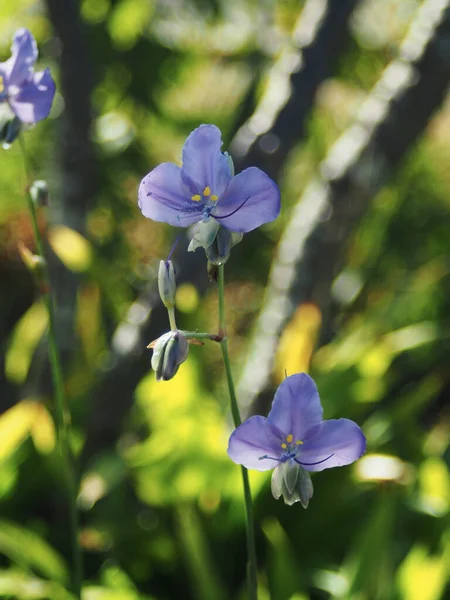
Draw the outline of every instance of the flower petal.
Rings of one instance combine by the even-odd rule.
[[[173,163],[162,163],[150,172],[142,181],[139,188],[139,206],[144,216],[153,220],[163,222],[180,227],[186,227],[201,220],[203,206],[201,202],[194,202],[189,199],[181,177],[181,169]]]
[[[299,450],[296,458],[304,469],[310,471],[321,471],[328,468],[347,465],[357,460],[364,454],[366,447],[366,439],[359,426],[354,422],[348,419],[333,419],[324,421],[306,434],[303,444]]]
[[[18,118],[24,123],[33,124],[47,117],[50,111],[55,93],[55,84],[48,68],[43,71],[35,73],[29,81],[23,82],[17,92],[9,97],[9,102],[12,109]]]
[[[15,32],[11,49],[12,56],[4,65],[8,80],[8,85],[15,85],[19,86],[31,77],[32,72],[32,68],[37,59],[38,55],[37,45],[35,40],[30,31],[24,28],[21,28]]]
[[[272,221],[278,216],[280,209],[280,193],[276,184],[264,173],[256,167],[250,167],[234,177],[229,184],[224,194],[220,199],[213,213],[214,218],[231,231],[242,232],[248,232],[265,223]]]
[[[181,176],[184,182],[189,188],[192,194],[202,194],[205,188],[209,187],[211,195],[221,196],[231,178],[230,166],[227,158],[220,150],[222,143],[220,130],[215,125],[201,125],[189,135],[184,145],[182,153],[182,165]]]
[[[277,459],[281,458],[283,451],[281,447],[282,440],[282,434],[275,427],[270,424],[266,418],[258,415],[250,417],[233,432],[230,438],[227,452],[229,456],[235,463],[243,465],[248,469],[254,469],[260,471],[264,471],[272,469],[279,463],[274,460],[265,459],[259,460],[262,456],[267,455]]]
[[[303,441],[304,436],[308,431],[322,422],[322,415],[323,413],[317,388],[311,377],[304,373],[300,373],[287,377],[277,389],[268,418],[269,422],[274,425],[286,435],[292,434],[295,441],[299,440]]]

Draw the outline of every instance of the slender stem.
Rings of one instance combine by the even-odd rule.
[[[222,337],[220,335],[200,332],[187,331],[183,330],[183,332],[187,338],[203,340],[203,339],[217,342],[221,342],[222,341]]]
[[[177,329],[175,313],[175,311],[174,307],[168,307],[167,310],[168,311],[169,323],[172,331],[176,331]]]
[[[56,401],[55,406],[55,413],[57,425],[59,452],[61,456],[63,473],[67,490],[69,509],[69,533],[71,540],[73,566],[71,588],[77,598],[81,598],[81,590],[83,575],[82,553],[78,542],[79,520],[76,503],[77,491],[77,485],[69,437],[71,420],[65,397],[64,383],[59,352],[56,339],[55,309],[51,291],[50,282],[47,264],[44,259],[41,273],[44,299],[48,315],[48,348],[51,373]],[[45,258],[43,241],[40,233],[37,219],[36,208],[30,193],[30,171],[26,152],[23,140],[19,137],[24,162],[27,185],[27,201],[38,252],[41,257]]]
[[[257,600],[257,569],[255,539],[255,531],[251,493],[247,468],[241,466],[241,470],[244,494],[244,498],[246,514],[246,530],[248,562],[247,568],[249,600]],[[219,265],[218,276],[219,330],[219,336],[223,336],[221,340],[221,346],[230,398],[231,410],[235,427],[238,427],[242,423],[239,411],[235,390],[230,363],[226,333],[225,312],[224,285],[224,265]]]

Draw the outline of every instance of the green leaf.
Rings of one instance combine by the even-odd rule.
[[[29,568],[34,569],[44,576],[62,583],[66,583],[68,578],[68,573],[67,568],[61,556],[39,536],[34,532],[7,520],[0,520],[0,552],[6,556],[13,562],[25,568]]]

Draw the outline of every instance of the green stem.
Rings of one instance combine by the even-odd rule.
[[[169,320],[170,328],[171,326],[171,331],[176,331],[177,329],[175,313],[175,311],[174,307],[170,307],[168,308],[167,308]]]
[[[83,575],[82,555],[78,540],[79,520],[76,503],[77,493],[77,486],[69,437],[71,420],[65,397],[64,383],[59,352],[56,340],[55,311],[51,290],[48,269],[45,259],[43,241],[39,230],[35,205],[30,193],[30,184],[28,160],[23,140],[19,137],[24,162],[27,185],[27,200],[38,253],[44,259],[41,275],[43,286],[44,299],[48,315],[48,337],[49,359],[55,397],[55,412],[57,425],[59,450],[61,456],[63,473],[67,490],[69,509],[69,534],[71,539],[73,566],[71,588],[77,598],[81,598],[81,590]]]
[[[249,600],[257,600],[257,569],[255,539],[255,531],[251,493],[247,468],[241,466],[241,470],[244,493],[244,498],[246,514],[246,530],[248,562],[247,568]],[[218,272],[218,292],[219,314],[219,336],[223,336],[221,340],[221,346],[230,398],[231,410],[235,427],[237,427],[242,423],[239,411],[235,390],[230,363],[226,333],[225,312],[224,285],[224,265],[220,264]]]
[[[195,339],[204,340],[208,340],[217,342],[221,342],[221,338],[218,334],[214,334],[198,332],[194,332],[183,330],[184,335],[188,338]]]

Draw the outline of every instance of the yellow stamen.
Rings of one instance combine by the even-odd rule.
[[[201,196],[198,194],[194,194],[196,195],[191,196],[191,200],[195,201],[199,201],[201,200]]]
[[[218,196],[213,194],[212,196],[211,194],[210,200],[212,201],[216,201],[218,200]]]
[[[2,93],[3,92],[5,88],[4,84],[4,80],[3,76],[0,75],[0,93]]]
[[[281,446],[283,449],[287,449],[287,444],[286,443],[282,443]]]
[[[208,185],[203,191],[203,196],[207,197],[210,196],[211,192],[210,188]]]
[[[288,443],[291,443],[293,440],[293,435],[291,434],[289,434],[286,439]]]
[[[294,443],[297,445],[302,445],[303,443],[303,441],[298,440]]]

